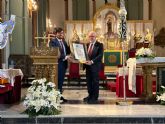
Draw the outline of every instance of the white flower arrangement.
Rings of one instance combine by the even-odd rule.
[[[160,104],[165,105],[165,87],[163,86],[161,86],[160,90],[161,91],[157,94],[156,101],[160,101]]]
[[[139,49],[136,51],[136,57],[137,59],[143,57],[152,58],[156,57],[155,56],[153,52],[150,48],[145,48],[143,47]]]
[[[25,112],[23,113],[27,113],[29,116],[46,115],[55,115],[60,113],[60,100],[61,96],[60,92],[55,89],[55,84],[46,80],[46,78],[41,79],[32,81],[32,86],[29,87],[27,91],[28,92],[23,103],[26,108]]]

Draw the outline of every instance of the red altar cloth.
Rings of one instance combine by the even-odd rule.
[[[20,101],[21,97],[21,79],[22,81],[21,76],[16,76],[15,79],[14,85],[11,95],[11,101],[9,102],[14,103]]]
[[[136,75],[136,94],[129,90],[128,87],[128,75],[124,76],[127,78],[125,79],[126,85],[126,97],[138,97],[142,95],[143,89],[143,76],[141,75]],[[119,97],[123,97],[124,95],[123,89],[124,91],[123,86],[123,76],[119,76],[117,73],[116,80],[116,95]]]
[[[17,76],[15,77],[14,86],[11,86],[11,83],[9,83],[5,84],[5,87],[1,87],[0,90],[0,104],[4,104],[13,103],[20,101],[21,97],[21,76]]]
[[[9,92],[13,91],[12,90],[12,86],[8,83],[4,85],[6,87],[0,87],[0,104],[6,103],[8,101],[9,97]]]

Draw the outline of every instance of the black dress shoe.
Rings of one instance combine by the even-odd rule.
[[[63,101],[61,102],[64,103],[68,101],[68,100],[63,97],[62,97],[59,99]]]
[[[88,102],[90,98],[88,95],[87,97],[83,98],[84,103],[85,102]]]
[[[98,104],[99,103],[98,100],[96,100],[90,99],[90,101],[89,99],[87,103],[90,104]]]

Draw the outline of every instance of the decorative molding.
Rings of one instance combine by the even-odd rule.
[[[90,23],[91,22],[92,24],[93,20],[68,20],[64,22],[67,23],[76,23],[74,24],[81,23]]]
[[[58,49],[54,48],[46,47],[47,46],[43,47],[32,47],[30,53],[31,51],[30,55],[33,56],[45,56],[43,57],[48,56],[58,56]]]
[[[155,39],[155,42],[154,42],[156,46],[165,47],[165,27],[163,27],[160,31],[158,35],[156,35],[154,39]]]
[[[153,20],[127,20],[127,22],[132,23],[153,23]]]

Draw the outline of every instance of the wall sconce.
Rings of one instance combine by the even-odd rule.
[[[32,12],[35,11],[37,11],[38,7],[36,0],[28,0],[27,3],[28,1],[27,5],[28,3],[29,14],[30,18],[32,16]]]
[[[47,26],[47,31],[50,32],[52,32],[53,26],[50,18],[47,18],[47,24],[46,28]]]
[[[48,19],[48,27],[51,28],[53,27],[50,19]]]

